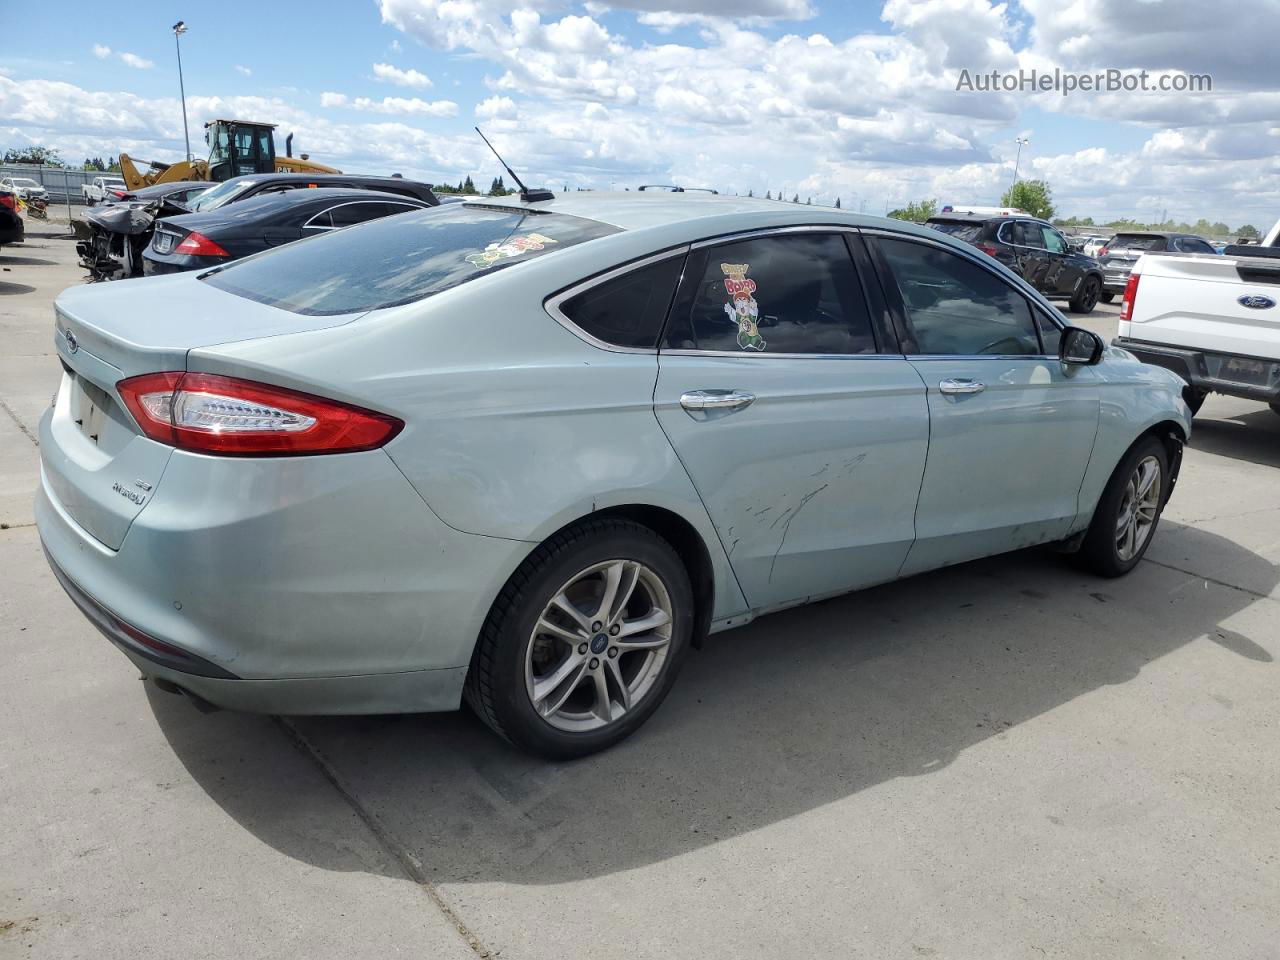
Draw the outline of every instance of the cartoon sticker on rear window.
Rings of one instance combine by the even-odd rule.
[[[725,288],[731,299],[723,306],[729,320],[738,326],[737,342],[742,350],[765,351],[766,341],[760,336],[758,326],[758,305],[753,295],[757,288],[754,280],[746,276],[750,265],[721,263],[720,267],[725,278]]]
[[[525,253],[544,249],[545,245],[555,243],[555,239],[536,233],[532,233],[524,236],[513,237],[500,243],[495,242],[488,245],[483,252],[470,254],[465,257],[468,262],[479,268],[485,268],[500,260],[521,255]]]

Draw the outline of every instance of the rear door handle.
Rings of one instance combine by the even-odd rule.
[[[939,392],[948,395],[960,395],[981,393],[985,388],[985,384],[980,381],[966,378],[943,379],[939,384]]]
[[[756,397],[749,392],[734,390],[709,389],[684,392],[680,398],[680,404],[691,417],[700,420],[706,420],[718,414],[726,414],[748,407]]]

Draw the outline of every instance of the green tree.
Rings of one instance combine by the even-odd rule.
[[[766,192],[766,199],[772,199],[771,193],[768,189]]]
[[[754,190],[749,188],[747,196],[749,197],[753,197],[754,196],[753,191]]]
[[[792,202],[798,205],[799,201],[798,193],[796,193],[793,197]]]
[[[1001,205],[1015,208],[1042,219],[1051,220],[1056,212],[1052,201],[1051,190],[1047,182],[1039,180],[1020,180],[1008,189],[1001,198]]]
[[[888,213],[888,217],[896,219],[919,223],[927,220],[936,214],[938,203],[936,199],[919,200],[910,202],[904,207],[893,210]]]
[[[841,209],[841,201],[840,197],[837,197],[834,205],[836,209]]]
[[[55,150],[41,146],[34,145],[26,148],[6,150],[2,162],[8,164],[34,164],[62,168],[67,166]]]
[[[1245,224],[1239,229],[1238,233],[1239,237],[1246,238],[1257,238],[1261,236],[1257,228],[1250,224]]]
[[[466,194],[476,194],[477,192],[472,177],[467,175],[459,192]]]

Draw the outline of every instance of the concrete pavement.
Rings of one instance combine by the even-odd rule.
[[[1177,492],[1146,561],[1127,579],[1101,582],[1040,551],[979,562],[771,617],[714,639],[690,659],[671,697],[640,734],[610,753],[573,764],[545,764],[509,751],[468,715],[287,720],[195,711],[187,701],[155,691],[81,619],[45,568],[29,512],[37,453],[30,436],[59,375],[49,340],[52,295],[77,279],[70,242],[33,238],[26,249],[0,251],[0,365],[0,629],[0,957],[467,957],[730,957],[1003,958],[1007,957],[1274,958],[1280,937],[1280,699],[1276,695],[1280,585],[1280,419],[1260,405],[1213,397],[1205,405]],[[1110,336],[1116,310],[1103,306],[1086,324]]]

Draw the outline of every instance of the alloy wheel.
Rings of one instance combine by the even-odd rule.
[[[1125,488],[1118,513],[1115,529],[1115,541],[1118,558],[1123,562],[1131,560],[1144,546],[1154,527],[1159,511],[1162,488],[1161,465],[1155,456],[1147,456],[1138,463]]]
[[[669,653],[674,618],[670,596],[660,577],[646,565],[633,560],[613,559],[587,567],[565,582],[545,606],[532,631],[525,652],[525,689],[536,712],[551,726],[568,732],[585,732],[603,728],[621,719],[653,690]]]

